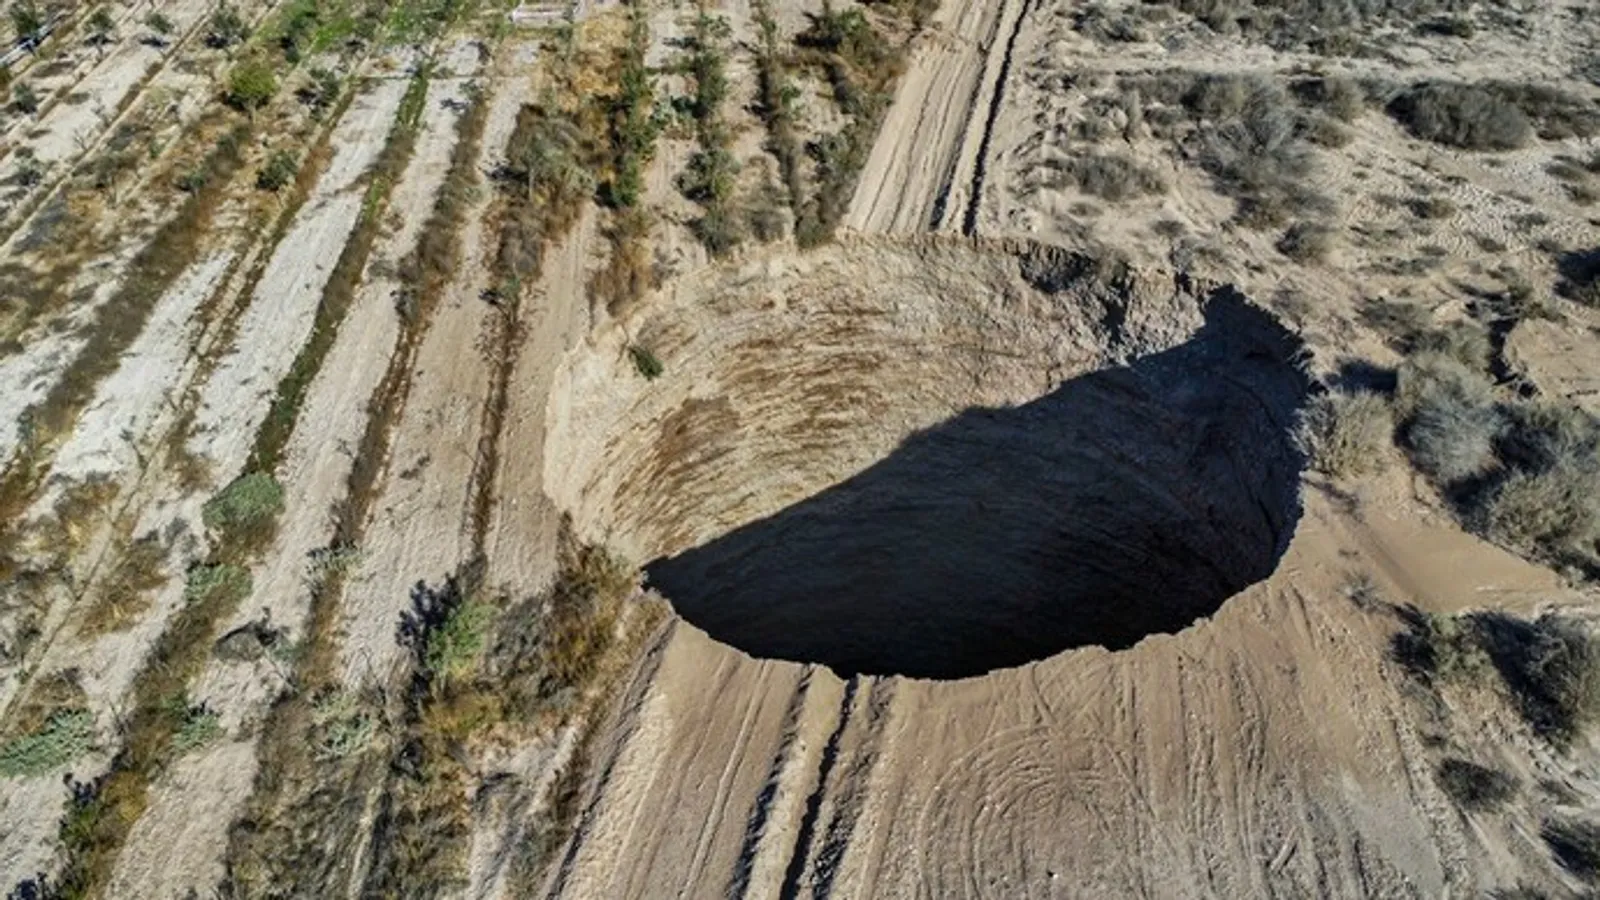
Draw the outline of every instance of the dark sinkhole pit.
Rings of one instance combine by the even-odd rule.
[[[683,549],[644,555],[648,580],[686,621],[751,656],[823,664],[838,672],[954,679],[1027,663],[1076,647],[1128,648],[1148,635],[1174,633],[1217,611],[1226,599],[1272,574],[1298,523],[1302,459],[1292,439],[1292,425],[1309,385],[1295,357],[1299,345],[1267,314],[1231,295],[1196,298],[1198,326],[1165,347],[1056,381],[1056,387],[1019,405],[968,407],[899,439],[885,455],[775,511],[725,527],[699,528]],[[686,400],[650,442],[722,432],[728,443],[623,477],[622,493],[650,494],[652,505],[629,511],[659,528],[711,514],[681,486],[715,467],[740,469],[734,449],[761,439],[763,421],[702,400]],[[723,492],[784,473],[792,448],[739,471],[715,473]],[[1116,342],[1121,322],[1103,321],[1102,339]],[[637,464],[636,450],[608,462]]]

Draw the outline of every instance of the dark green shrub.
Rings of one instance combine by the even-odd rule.
[[[664,366],[651,350],[639,345],[632,345],[627,349],[638,373],[648,381],[653,381],[664,373]]]
[[[1550,819],[1543,824],[1541,834],[1560,864],[1575,875],[1587,882],[1600,881],[1600,825],[1578,819]]]
[[[233,5],[225,3],[213,14],[208,24],[205,41],[208,46],[214,49],[226,49],[242,43],[249,37],[250,29]]]
[[[1441,788],[1460,807],[1469,811],[1492,812],[1503,806],[1515,796],[1518,788],[1517,779],[1508,773],[1458,758],[1446,758],[1435,769],[1435,777]]]
[[[32,115],[38,111],[40,104],[39,98],[30,84],[22,81],[12,86],[12,104],[14,109],[23,114]]]
[[[275,192],[292,182],[299,169],[299,164],[294,154],[286,150],[278,150],[272,154],[257,174],[256,184],[259,189]]]

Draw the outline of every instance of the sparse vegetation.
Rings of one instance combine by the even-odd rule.
[[[175,31],[175,26],[171,19],[159,11],[152,11],[143,20],[143,24],[160,40],[168,39]]]
[[[278,150],[272,154],[258,172],[256,182],[256,188],[274,193],[292,183],[299,168],[299,162],[289,150]]]
[[[688,198],[702,205],[705,213],[690,226],[696,236],[714,257],[731,252],[744,238],[744,222],[734,203],[740,166],[731,153],[731,135],[722,115],[722,106],[727,94],[726,45],[732,33],[726,19],[701,12],[694,18],[683,68],[693,81],[694,95],[679,102],[693,120],[698,147],[678,180],[679,190]]]
[[[1276,244],[1276,248],[1286,256],[1298,263],[1305,264],[1325,262],[1332,249],[1333,243],[1333,232],[1331,228],[1317,223],[1305,222],[1297,222],[1289,227]]]
[[[648,381],[660,377],[664,371],[664,366],[650,349],[639,345],[631,345],[628,351],[637,372]]]
[[[1585,624],[1554,612],[1529,621],[1498,613],[1478,613],[1460,616],[1432,615],[1411,611],[1405,613],[1408,628],[1395,636],[1393,647],[1395,658],[1415,674],[1437,684],[1474,684],[1490,671],[1496,673],[1517,711],[1532,730],[1557,749],[1564,750],[1600,718],[1600,645]]]
[[[93,749],[93,716],[85,709],[64,709],[51,714],[45,723],[36,730],[0,743],[0,777],[11,778],[41,775],[74,761]]]
[[[1436,781],[1445,792],[1462,809],[1477,812],[1493,812],[1502,807],[1515,796],[1519,786],[1515,777],[1503,771],[1474,763],[1467,760],[1452,757],[1442,761],[1435,770]]]
[[[1110,202],[1119,202],[1133,197],[1165,193],[1166,185],[1158,173],[1122,155],[1099,153],[1089,153],[1056,163],[1052,166],[1075,183],[1079,190]]]
[[[246,113],[253,113],[265,105],[277,91],[277,81],[272,67],[262,60],[256,59],[243,62],[235,66],[229,76],[226,98],[229,104]]]
[[[1401,92],[1388,105],[1389,113],[1419,139],[1475,151],[1503,151],[1523,147],[1535,134],[1548,140],[1575,136],[1588,137],[1600,132],[1600,109],[1590,102],[1547,85],[1488,82],[1473,84],[1435,81],[1417,84]]]
[[[1600,826],[1583,819],[1548,819],[1542,826],[1541,835],[1551,849],[1557,861],[1566,869],[1585,881],[1593,883],[1600,880]]]
[[[124,628],[149,607],[152,593],[167,583],[165,568],[168,550],[156,534],[150,534],[121,546],[115,566],[99,586],[92,606],[87,610],[78,627],[79,635],[91,636]]]
[[[1368,392],[1329,391],[1314,397],[1304,410],[1297,434],[1300,447],[1317,469],[1335,477],[1352,477],[1370,473],[1381,468],[1391,445],[1394,426],[1388,401],[1381,396]]]
[[[97,8],[91,14],[86,23],[89,34],[88,40],[91,45],[102,48],[113,41],[115,35],[116,23],[109,10],[102,6]]]
[[[206,44],[214,49],[226,49],[241,44],[249,37],[250,29],[234,6],[225,2],[218,8],[209,21],[206,34]]]
[[[19,42],[35,47],[41,40],[46,23],[43,11],[33,0],[17,0],[9,7],[9,15],[14,35]]]
[[[231,563],[212,563],[193,566],[187,573],[184,591],[184,600],[189,603],[211,603],[236,604],[248,596],[251,590],[252,578],[249,570]]]
[[[241,476],[207,501],[202,510],[202,517],[206,526],[214,531],[236,535],[259,534],[277,519],[283,508],[283,489],[276,479],[264,472],[257,471]]]

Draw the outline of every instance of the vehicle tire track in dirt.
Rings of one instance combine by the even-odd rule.
[[[552,867],[548,885],[544,893],[547,900],[557,900],[566,894],[568,883],[576,874],[580,855],[607,806],[625,799],[614,796],[610,790],[622,769],[637,764],[633,758],[639,746],[637,739],[642,730],[656,737],[655,705],[651,702],[656,680],[678,627],[676,620],[669,620],[654,643],[643,651],[627,684],[619,693],[609,722],[604,723],[601,732],[606,735],[607,745],[588,782],[585,801],[564,848],[559,864]],[[635,826],[648,814],[643,805],[649,794],[647,785],[632,798],[634,808],[629,820]],[[646,761],[653,774],[659,771],[660,758],[656,758],[653,765]],[[622,846],[631,846],[629,839]]]
[[[1013,56],[1024,25],[1032,8],[1032,0],[1017,0],[1015,17],[1006,33],[993,88],[990,93],[971,175],[970,188],[962,224],[962,232],[969,236],[976,236],[978,217],[983,199],[983,191],[994,135],[994,130],[1005,101],[1007,85],[1013,63]],[[1013,2],[1006,2],[1003,8],[1002,21],[1004,12],[1013,9]]]
[[[813,671],[809,668],[802,676],[785,713],[784,739],[769,765],[766,782],[757,796],[747,819],[745,835],[734,874],[726,895],[731,898],[743,898],[747,896],[757,858],[783,777],[791,758],[791,750],[797,737],[797,730],[811,690]]]
[[[873,147],[843,224],[853,230],[871,233],[907,233],[941,228],[958,167],[975,130],[986,84],[989,55],[1008,4],[968,2],[950,10],[914,47],[909,73],[902,78],[893,103]]]

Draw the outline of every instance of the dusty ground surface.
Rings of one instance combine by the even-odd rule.
[[[1406,637],[1483,618],[1514,630],[1548,612],[1592,622],[1595,569],[1532,551],[1475,520],[1424,464],[1406,427],[1386,429],[1357,474],[1324,471],[1294,430],[1327,390],[1373,389],[1401,417],[1408,357],[1453,327],[1501,401],[1598,410],[1600,261],[1600,18],[1582,2],[1379,5],[1024,0],[867,4],[720,2],[693,4],[325,4],[239,4],[243,43],[216,40],[216,6],[177,0],[114,9],[112,37],[90,43],[89,9],[64,9],[43,51],[11,68],[41,103],[8,111],[0,141],[0,517],[0,884],[19,897],[1358,897],[1579,896],[1599,874],[1560,829],[1600,815],[1599,748],[1584,729],[1555,741],[1511,681],[1418,670]],[[1415,115],[1422,85],[1485,84],[1466,130]],[[271,97],[223,102],[239,69],[259,61],[273,73]],[[1504,794],[1489,804],[1442,775],[1465,760]]]

